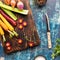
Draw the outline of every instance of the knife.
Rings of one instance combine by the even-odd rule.
[[[45,17],[46,15],[46,20],[47,30],[47,34],[48,44],[48,48],[52,48],[51,38],[50,27],[48,15],[46,12]]]

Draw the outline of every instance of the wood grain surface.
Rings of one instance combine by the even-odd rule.
[[[16,23],[17,21],[17,25],[18,26],[14,27],[16,32],[19,34],[18,37],[14,37],[12,38],[13,39],[9,38],[9,35],[6,31],[5,34],[6,32],[5,36],[7,41],[5,42],[2,41],[3,46],[5,53],[9,54],[10,53],[23,50],[29,48],[29,47],[28,43],[31,42],[35,43],[34,44],[34,46],[32,47],[39,45],[40,43],[39,37],[37,31],[34,21],[32,14],[32,12],[30,8],[30,5],[28,0],[22,0],[22,1],[24,4],[24,9],[28,9],[29,11],[28,15],[25,15],[14,13],[18,18],[19,20],[19,18],[23,18],[23,20],[27,22],[27,26],[24,28],[22,29],[24,30],[21,30],[18,28],[19,24],[17,19]],[[6,45],[7,42],[10,42],[11,43],[12,49],[11,50],[7,50],[5,45]],[[23,44],[19,45],[21,44],[18,44],[17,40],[21,38],[23,40]],[[25,38],[26,36],[28,39],[28,40]]]

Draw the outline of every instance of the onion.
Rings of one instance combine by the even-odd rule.
[[[17,4],[17,8],[21,10],[23,10],[24,6],[24,5],[20,0]]]
[[[11,6],[14,8],[16,5],[16,1],[15,0],[11,0]]]

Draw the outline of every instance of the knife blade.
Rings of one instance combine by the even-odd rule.
[[[52,48],[51,38],[50,27],[48,14],[46,12],[45,17],[46,15],[46,20],[47,30],[47,34],[48,44],[48,48]]]

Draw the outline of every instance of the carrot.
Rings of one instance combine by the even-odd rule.
[[[2,14],[0,14],[0,17],[2,21],[3,21],[10,31],[14,31],[14,29],[10,23],[4,18]]]
[[[4,32],[2,28],[1,27],[0,25],[0,34],[3,35],[4,35]]]
[[[14,26],[16,26],[16,22],[14,20],[4,13],[4,11],[0,10],[0,12],[6,19],[8,21]]]
[[[5,38],[3,29],[2,29],[0,25],[0,36],[1,34],[3,38],[3,42],[7,41],[6,40]]]
[[[15,35],[10,31],[9,31],[7,26],[0,20],[0,25],[4,30],[8,32],[13,36]]]
[[[3,8],[1,8],[2,10],[14,20],[16,21],[17,20],[17,16],[16,18],[15,14],[8,10]]]
[[[13,26],[4,18],[2,14],[0,14],[0,17],[2,21],[3,21],[10,31],[11,31],[16,35],[14,36],[18,36],[18,35],[14,30]]]
[[[16,5],[16,1],[15,0],[11,0],[11,6],[14,8]]]
[[[0,25],[4,30],[8,31],[8,29],[6,25],[0,20]]]

